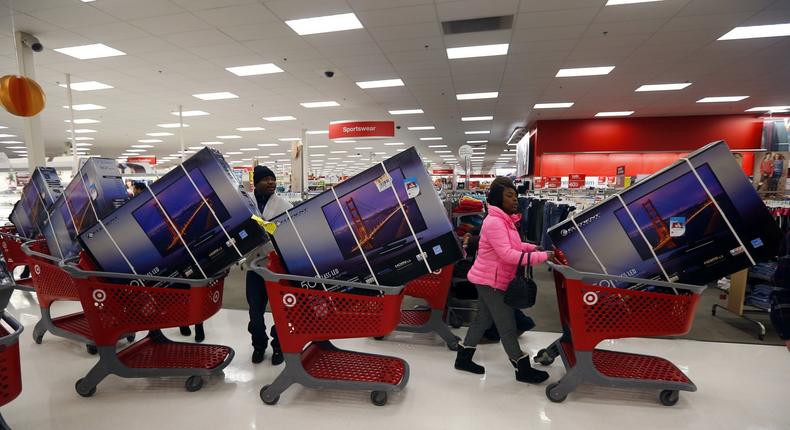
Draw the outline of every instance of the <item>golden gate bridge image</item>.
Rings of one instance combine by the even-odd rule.
[[[648,200],[642,203],[643,208],[649,217],[657,235],[658,239],[658,243],[653,246],[653,250],[657,253],[665,249],[675,249],[678,245],[675,238],[671,237],[670,230],[668,227],[668,219],[661,216],[651,200]],[[686,224],[689,225],[704,211],[713,205],[713,201],[708,198],[705,202],[693,210],[686,218]]]

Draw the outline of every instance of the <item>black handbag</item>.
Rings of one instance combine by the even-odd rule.
[[[525,270],[520,269],[523,261],[524,252],[522,252],[519,262],[519,267],[516,276],[509,284],[504,296],[504,301],[507,305],[517,309],[525,309],[534,306],[536,300],[537,290],[537,286],[533,278],[533,272],[531,262],[531,251],[527,255],[527,266]]]

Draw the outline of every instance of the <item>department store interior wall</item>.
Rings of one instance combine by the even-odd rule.
[[[572,173],[603,176],[613,176],[617,166],[625,165],[627,175],[655,172],[687,152],[701,147],[711,142],[723,139],[733,149],[759,149],[761,144],[762,119],[751,115],[713,115],[707,116],[625,118],[604,118],[561,120],[540,120],[536,122],[537,131],[534,148],[535,176],[566,176]],[[750,165],[753,154],[745,153],[744,165]],[[612,152],[615,154],[577,154],[580,152]],[[643,153],[647,151],[663,151],[655,153]]]

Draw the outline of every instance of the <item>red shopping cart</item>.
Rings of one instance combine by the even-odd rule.
[[[566,266],[549,263],[554,272],[563,335],[549,347],[536,353],[535,361],[545,365],[551,364],[556,356],[561,357],[566,370],[565,375],[559,382],[548,384],[545,395],[553,402],[561,402],[583,382],[604,386],[661,390],[659,397],[662,404],[671,406],[677,403],[680,391],[696,391],[696,386],[684,373],[668,360],[659,357],[598,349],[596,347],[602,340],[635,337],[649,337],[685,334],[690,330],[700,294],[706,287],[659,281],[581,272]],[[674,294],[610,287],[615,282],[620,282],[675,289],[680,294]]]
[[[0,407],[12,401],[20,394],[22,389],[19,344],[19,337],[23,329],[22,325],[8,313],[4,311],[14,290],[13,286],[8,287],[0,290],[0,317],[4,324],[0,324]],[[0,414],[0,429],[7,430],[11,429]]]
[[[428,333],[433,332],[440,336],[446,343],[448,348],[453,351],[458,350],[460,338],[454,335],[444,320],[445,310],[447,299],[452,282],[454,265],[449,265],[433,273],[429,273],[407,283],[404,290],[404,295],[422,299],[427,302],[427,308],[423,307],[412,309],[402,309],[399,324],[394,330],[415,333]]]
[[[99,360],[86,376],[77,381],[75,387],[80,396],[89,397],[95,393],[97,385],[110,373],[125,378],[187,376],[185,387],[190,392],[199,390],[203,384],[203,378],[221,372],[231,361],[234,355],[233,348],[220,345],[198,344],[170,341],[159,329],[191,325],[203,322],[216,313],[221,307],[225,273],[218,277],[207,279],[186,279],[101,272],[88,270],[87,257],[83,254],[79,266],[69,262],[61,262],[60,267],[71,276],[77,288],[89,327],[98,350]],[[116,342],[123,334],[150,330],[148,336],[116,352]],[[167,287],[148,287],[144,282],[166,283]],[[112,283],[107,280],[129,283]]]
[[[14,226],[2,226],[0,229],[0,247],[7,271],[14,283],[16,288],[21,290],[32,291],[32,279],[29,277],[21,279],[15,280],[13,274],[15,267],[28,266],[28,259],[21,248],[22,244],[30,239],[19,236]]]
[[[335,339],[384,336],[398,325],[403,287],[372,286],[367,284],[284,274],[279,258],[275,253],[270,253],[267,268],[262,265],[266,258],[260,258],[252,262],[250,267],[264,278],[272,311],[285,361],[285,368],[272,384],[263,386],[259,394],[265,404],[274,405],[282,393],[295,382],[310,388],[326,388],[371,391],[371,402],[378,406],[386,404],[389,392],[399,391],[408,383],[409,367],[405,361],[398,358],[339,349],[330,342]],[[371,295],[334,291],[326,286],[355,289]]]
[[[60,267],[60,260],[51,256],[44,240],[27,241],[21,245],[21,250],[26,256],[31,270],[32,284],[37,296],[41,313],[41,317],[33,330],[33,337],[36,344],[41,344],[44,335],[48,332],[56,336],[68,339],[85,344],[88,352],[93,355],[97,353],[92,334],[84,312],[77,312],[53,318],[51,312],[52,302],[61,301],[80,301],[79,294],[75,283],[71,276]],[[130,343],[134,341],[134,333],[124,335]]]

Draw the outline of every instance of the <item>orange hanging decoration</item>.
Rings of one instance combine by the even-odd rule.
[[[28,117],[35,116],[44,109],[46,102],[46,98],[42,89],[38,83],[32,79],[23,76],[13,75],[7,75],[0,78],[0,102],[7,111],[12,114],[17,116]]]

